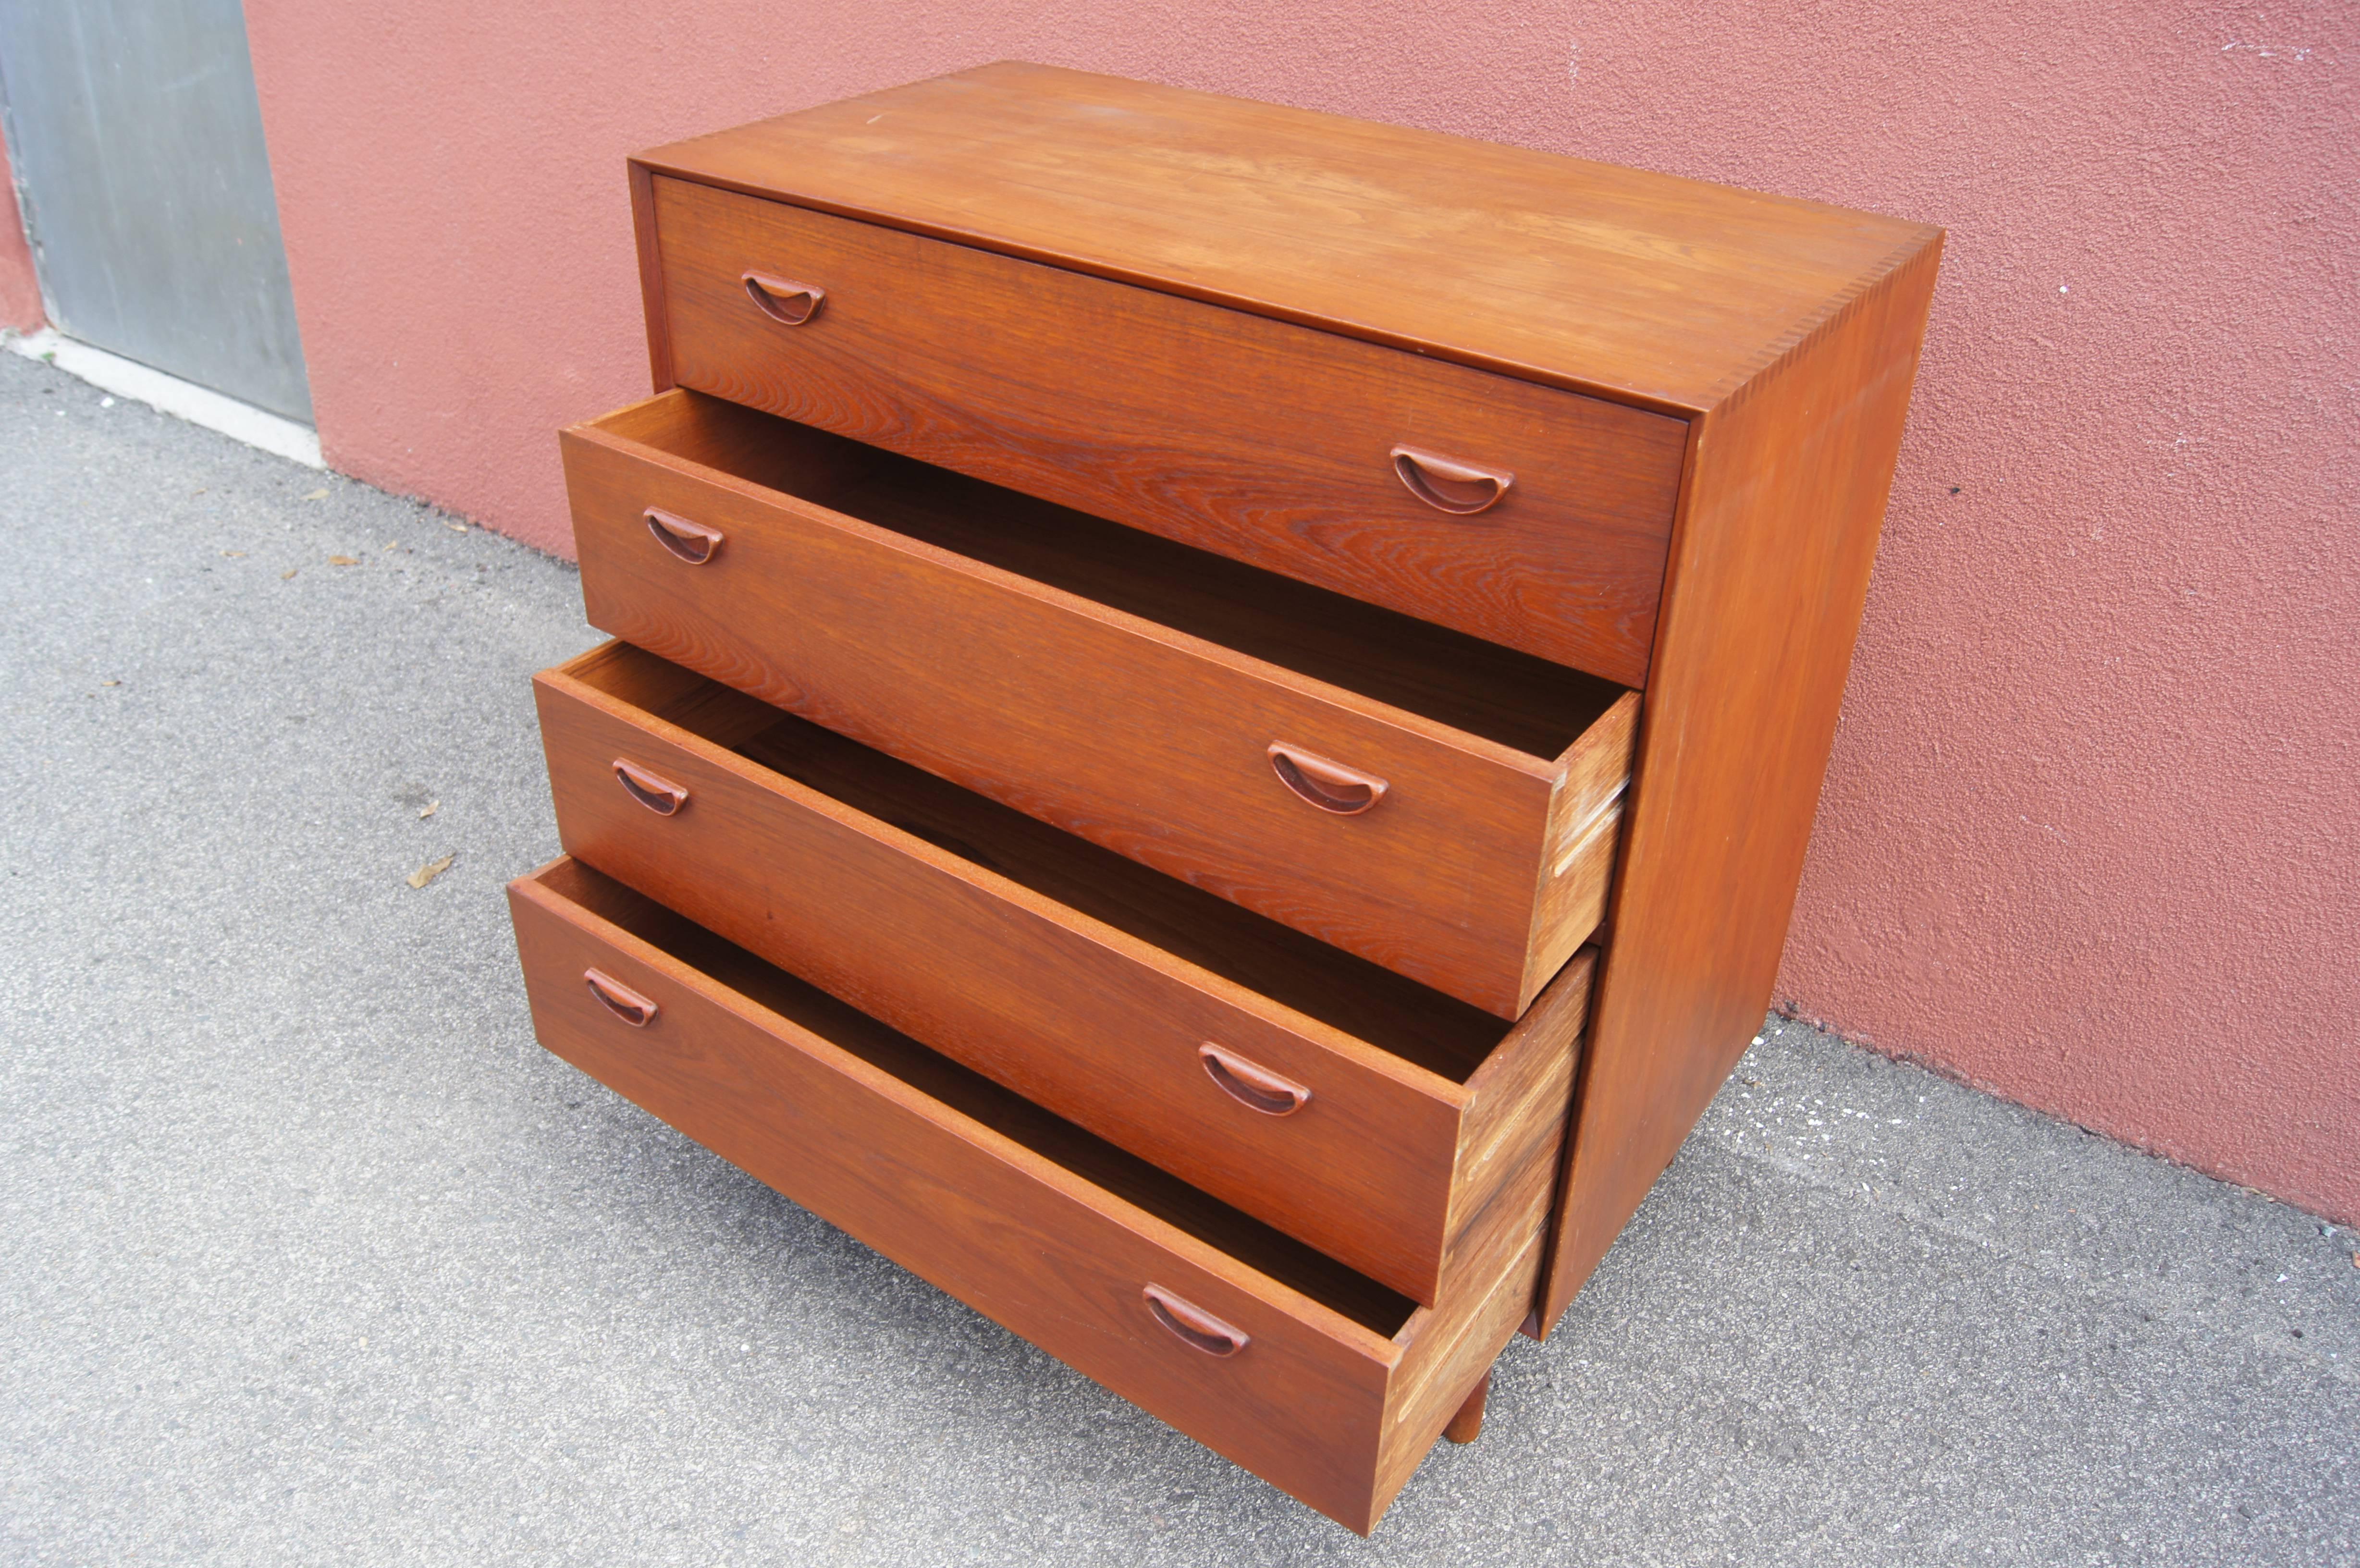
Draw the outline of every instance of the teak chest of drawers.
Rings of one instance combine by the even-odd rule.
[[[536,681],[564,857],[509,890],[535,1026],[547,1047],[933,1282],[1325,1513],[1366,1532],[1438,1436],[1473,1437],[1492,1360],[1517,1328],[1545,1335],[1683,1140],[1768,1006],[1874,556],[1942,236],[1922,225],[1531,152],[1046,68],[1002,63],[645,153],[629,166],[655,397],[563,433],[589,619],[617,638]]]

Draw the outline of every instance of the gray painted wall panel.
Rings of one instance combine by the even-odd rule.
[[[69,335],[306,423],[311,408],[239,0],[0,0],[0,100],[5,100],[10,150],[51,321]]]

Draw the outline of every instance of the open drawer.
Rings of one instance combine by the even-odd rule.
[[[1061,1120],[574,861],[563,859],[509,886],[511,909],[536,1029],[545,1047],[783,1193],[1107,1387],[1347,1526],[1366,1533],[1530,1309],[1539,1238],[1502,1263],[1495,1279],[1440,1312],[1417,1306]]]
[[[1633,692],[1543,659],[714,397],[677,389],[563,435],[588,619],[606,631],[1504,1018],[1518,1017],[1602,918],[1640,700]]]
[[[1039,1104],[1411,1298],[1430,1304],[1487,1279],[1542,1228],[1560,1160],[1593,960],[1579,954],[1516,1025],[1494,1018],[627,644],[610,643],[535,680],[561,840],[568,853]]]

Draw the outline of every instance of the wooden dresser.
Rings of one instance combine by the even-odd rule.
[[[563,857],[509,889],[534,1022],[545,1046],[896,1261],[1313,1507],[1365,1533],[1440,1434],[1473,1437],[1491,1363],[1515,1330],[1544,1335],[1636,1207],[1762,1020],[1772,988],[1863,604],[1938,260],[1939,231],[1876,216],[1471,141],[1046,68],[1001,63],[657,149],[629,164],[655,397],[563,432],[588,618],[617,639],[536,681]]]

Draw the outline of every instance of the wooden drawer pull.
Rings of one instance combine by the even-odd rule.
[[[1149,1283],[1142,1293],[1157,1323],[1190,1346],[1207,1355],[1225,1357],[1238,1354],[1250,1345],[1250,1335],[1159,1286]]]
[[[826,296],[823,289],[748,271],[740,276],[750,300],[768,316],[784,325],[798,326],[807,322],[817,314]]]
[[[594,996],[619,1018],[636,1028],[644,1028],[659,1011],[657,1003],[617,981],[595,967],[585,970],[584,978]]]
[[[650,534],[673,555],[689,564],[704,564],[711,560],[724,539],[720,531],[661,509],[650,507],[645,511],[645,517]]]
[[[1199,1054],[1208,1075],[1220,1089],[1249,1108],[1271,1116],[1287,1116],[1300,1109],[1312,1098],[1312,1090],[1208,1042],[1199,1047]]]
[[[1407,445],[1396,445],[1390,451],[1394,469],[1404,485],[1419,499],[1445,512],[1464,515],[1479,514],[1500,501],[1513,483],[1513,473],[1474,464]]]
[[[1285,743],[1274,742],[1266,748],[1273,767],[1281,781],[1300,798],[1321,809],[1336,814],[1357,814],[1370,810],[1382,798],[1389,786],[1383,779],[1341,765]]]
[[[685,789],[619,757],[612,763],[613,771],[624,789],[638,802],[660,815],[670,816],[678,812],[689,800],[689,793]]]

